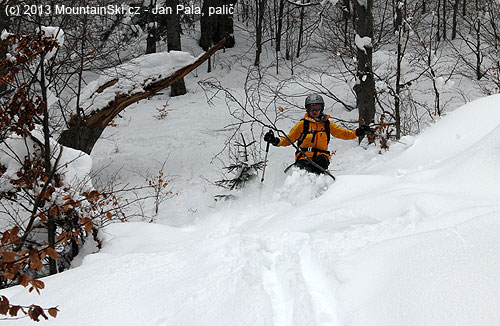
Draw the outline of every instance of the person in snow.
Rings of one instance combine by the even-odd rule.
[[[358,129],[352,130],[345,129],[338,126],[333,122],[329,120],[330,116],[323,113],[324,107],[324,101],[322,97],[317,94],[306,96],[305,103],[306,115],[293,127],[288,135],[288,139],[285,137],[276,137],[272,131],[267,132],[264,136],[264,140],[275,146],[288,146],[297,141],[297,146],[301,150],[296,152],[295,162],[294,165],[309,172],[319,174],[323,172],[312,164],[304,157],[306,156],[326,171],[330,163],[330,153],[328,150],[328,144],[330,135],[340,139],[349,140],[355,139],[364,135],[371,130],[367,125],[361,125]]]

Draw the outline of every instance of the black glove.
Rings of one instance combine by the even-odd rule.
[[[264,136],[264,141],[268,142],[275,146],[279,145],[280,139],[279,137],[275,137],[273,132],[270,129]]]
[[[355,130],[355,132],[358,137],[362,137],[366,135],[368,133],[373,133],[373,130],[367,125],[361,125],[360,127]]]

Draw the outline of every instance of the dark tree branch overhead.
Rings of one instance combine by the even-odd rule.
[[[183,67],[166,77],[148,84],[147,86],[137,85],[138,88],[142,87],[143,91],[131,94],[125,93],[117,93],[112,101],[111,101],[104,107],[94,111],[82,119],[76,115],[72,116],[68,129],[62,132],[58,142],[65,146],[79,150],[89,154],[97,141],[108,124],[121,112],[130,105],[153,95],[177,82],[204,62],[218,50],[222,47],[228,38],[225,37],[191,64]],[[107,82],[99,87],[94,94],[101,93],[118,82],[119,77]]]

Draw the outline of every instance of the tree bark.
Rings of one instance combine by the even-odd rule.
[[[441,0],[438,0],[437,3],[437,21],[436,36],[436,40],[439,42],[441,39],[440,27],[441,25]]]
[[[277,20],[276,39],[276,52],[280,52],[281,50],[281,41],[283,22],[283,16],[285,4],[285,0],[280,0],[279,3],[278,15]]]
[[[157,33],[156,28],[154,27],[150,27],[147,38],[146,43],[147,41],[146,50],[145,54],[156,53]]]
[[[475,50],[476,58],[476,76],[477,80],[480,80],[484,75],[482,72],[482,60],[483,62],[482,49],[481,30],[482,24],[481,19],[476,19],[474,25],[476,41],[476,52]],[[475,5],[476,13],[479,13],[480,9],[480,5],[479,0],[475,0]]]
[[[403,39],[403,35],[405,28],[403,23],[406,16],[406,8],[407,4],[405,0],[402,8],[397,2],[396,5],[396,14],[398,18],[397,23],[398,23],[397,30],[398,41],[397,48],[397,58],[396,77],[396,81],[394,101],[394,111],[396,131],[396,139],[400,140],[401,136],[401,100],[400,96],[402,85],[401,86],[402,68],[402,61],[405,53],[402,45]]]
[[[300,10],[300,19],[299,32],[297,46],[297,50],[296,57],[299,58],[301,49],[302,47],[304,30],[304,26],[305,10],[303,6]]]
[[[230,35],[225,45],[226,48],[230,48],[234,46],[235,42],[233,34],[234,33],[233,22],[233,14],[210,14],[210,8],[224,8],[228,9],[233,8],[237,1],[238,0],[204,0],[202,7],[202,16],[200,22],[201,34],[199,44],[205,52],[210,48],[212,44],[216,44],[221,40],[228,35]]]
[[[180,2],[177,0],[166,0],[166,6],[173,8],[173,14],[168,15],[166,22],[167,32],[167,46],[169,52],[173,50],[177,51],[181,51],[181,38],[180,36],[181,32],[180,19],[175,9]],[[183,95],[187,93],[185,84],[183,78],[178,81],[172,84],[171,89],[171,97],[176,96]]]
[[[342,11],[343,20],[344,24],[344,45],[347,47],[349,44],[349,22],[351,18],[351,11],[350,0],[343,0]]]
[[[368,124],[374,122],[375,110],[375,84],[372,65],[372,47],[366,47],[363,49],[357,49],[357,85],[354,86],[354,90],[356,94],[356,105],[359,111],[360,124]],[[373,0],[366,0],[366,7],[362,5],[356,0],[355,2],[356,20],[356,24],[357,34],[361,37],[368,37],[373,39],[373,17],[372,12],[373,4]]]
[[[454,39],[456,38],[457,28],[457,19],[459,7],[459,0],[455,0],[453,8],[453,12],[452,29],[452,33],[451,38]],[[467,0],[463,0],[465,1]]]
[[[158,32],[155,19],[152,13],[151,13],[153,8],[156,4],[156,1],[151,1],[149,7],[149,11],[146,15],[146,23],[148,34],[147,39],[146,52],[144,53],[148,54],[152,53],[156,53],[156,46],[158,38]],[[152,26],[150,25],[153,24]]]
[[[447,38],[447,29],[446,25],[447,23],[447,19],[446,12],[447,8],[446,3],[447,5],[447,0],[443,0],[443,34],[443,40],[446,40]]]
[[[254,65],[257,66],[260,64],[260,56],[262,52],[262,41],[263,23],[265,10],[266,0],[257,0],[256,2],[257,6],[256,15],[256,54],[255,58]]]

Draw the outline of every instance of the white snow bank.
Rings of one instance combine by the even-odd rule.
[[[422,326],[427,325],[473,325],[492,326],[500,324],[500,277],[500,244],[498,240],[500,229],[500,213],[492,213],[481,217],[471,214],[468,222],[455,226],[383,242],[354,256],[350,260],[338,265],[337,274],[343,280],[338,293],[339,308],[343,311],[342,325]]]
[[[470,154],[468,150],[472,150],[483,141],[491,137],[490,133],[500,126],[500,95],[494,95],[471,102],[448,114],[414,139],[408,138],[400,140],[404,143],[409,140],[409,147],[402,151],[390,152],[362,172],[373,174],[399,174],[414,170],[420,170],[434,166],[445,160],[450,159],[455,155],[462,153]]]
[[[57,168],[57,172],[63,177],[63,183],[72,187],[77,187],[86,191],[90,190],[92,186],[89,175],[92,168],[92,160],[89,155],[77,150],[62,146],[51,138],[50,140],[52,151],[51,160],[51,164],[55,164],[58,156],[60,156]],[[13,178],[17,178],[16,174],[22,166],[22,162],[20,162],[24,157],[33,155],[35,143],[31,138],[24,138],[17,136],[11,136],[0,144],[0,164],[6,167],[6,172],[0,176],[0,191],[8,191],[12,190],[12,185],[9,181]],[[41,131],[35,130],[31,133],[43,143],[43,137]],[[62,149],[62,155],[59,154]]]

